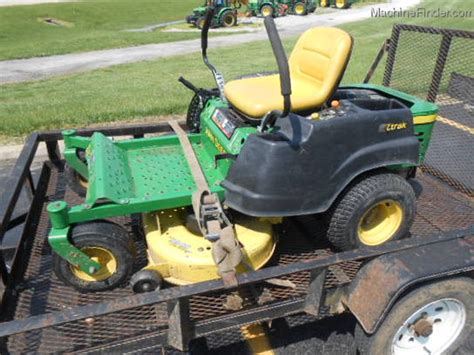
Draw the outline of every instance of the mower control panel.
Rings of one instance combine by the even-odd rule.
[[[326,120],[339,117],[362,115],[366,114],[369,112],[389,112],[393,110],[408,109],[408,107],[398,100],[393,98],[386,98],[378,95],[376,98],[372,97],[368,98],[357,98],[351,99],[333,100],[329,108],[323,110],[317,113],[313,113],[310,118],[317,120]]]
[[[353,105],[349,102],[345,100],[346,101],[337,101],[337,104],[335,103],[331,105],[331,107],[321,111],[316,119],[325,120],[331,119],[337,117],[341,117],[345,116],[348,112],[354,109]],[[312,117],[313,119],[316,117]]]
[[[212,116],[213,121],[220,129],[229,140],[235,131],[240,125],[240,122],[230,114],[227,109],[221,109],[217,108],[214,112]]]

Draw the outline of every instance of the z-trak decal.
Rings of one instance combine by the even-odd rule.
[[[398,123],[392,123],[382,124],[379,129],[380,132],[392,132],[400,130],[407,129],[408,127],[408,123],[406,122],[400,122]]]

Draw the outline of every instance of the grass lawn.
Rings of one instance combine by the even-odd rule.
[[[0,90],[0,135],[7,137],[16,137],[23,136],[35,130],[85,126],[87,125],[154,115],[184,114],[192,94],[176,81],[181,74],[199,86],[212,86],[212,76],[202,63],[199,54],[193,54],[154,61],[117,66],[111,68],[35,82],[2,86]],[[347,83],[360,82],[384,39],[390,36],[392,25],[402,19],[378,18],[341,26],[355,37],[355,46],[352,58],[343,81]],[[275,69],[276,65],[268,42],[256,42],[224,49],[211,50],[210,55],[215,64],[225,73],[227,79],[231,79],[242,74]],[[438,18],[408,18],[403,22],[453,28],[470,29],[474,28],[474,19]],[[465,0],[455,0],[448,3],[441,0],[427,0],[421,5],[428,9],[440,8],[465,9],[469,6]],[[286,49],[290,51],[296,39],[290,39],[285,42]]]
[[[178,33],[162,32],[161,27],[152,32],[128,32],[123,30],[135,29],[171,21],[182,20],[191,13],[193,8],[203,4],[205,0],[159,0],[155,1],[143,0],[79,0],[75,2],[41,4],[37,5],[0,7],[0,60],[24,58],[121,47],[152,43],[177,41],[198,37],[197,31],[185,31]],[[358,7],[377,2],[384,2],[388,0],[358,0],[353,6]],[[170,26],[174,28],[192,28],[187,24]],[[51,18],[53,24],[44,21]],[[241,11],[246,11],[244,6]]]
[[[165,42],[196,38],[199,34],[189,33],[164,33],[158,30],[154,32],[127,32],[122,30],[140,28],[150,25],[177,20],[183,20],[185,16],[191,14],[193,8],[203,3],[203,0],[154,0],[83,0],[79,2],[18,6],[0,7],[0,60],[59,54],[82,51],[121,47],[151,43]],[[45,23],[44,18],[52,18],[64,22],[64,27]]]

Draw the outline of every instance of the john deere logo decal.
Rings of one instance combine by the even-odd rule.
[[[397,123],[392,123],[382,124],[379,129],[380,132],[391,132],[406,129],[408,128],[408,123],[406,122],[401,122]]]

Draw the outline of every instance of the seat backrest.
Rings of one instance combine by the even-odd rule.
[[[319,86],[318,97],[325,97],[327,101],[338,86],[343,75],[351,54],[353,41],[351,36],[346,32],[337,28],[316,27],[306,31],[299,39],[290,57],[289,62],[292,79],[295,78],[311,81]]]

